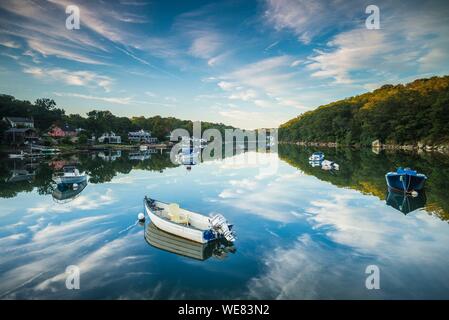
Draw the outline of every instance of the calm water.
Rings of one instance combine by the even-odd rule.
[[[349,298],[380,299],[449,298],[449,158],[438,155],[413,155],[398,153],[374,153],[370,150],[323,150],[328,158],[340,163],[340,172],[330,172],[309,165],[307,158],[315,150],[281,145],[278,153],[244,153],[221,160],[204,162],[191,168],[171,164],[167,154],[154,154],[149,158],[114,152],[82,155],[39,162],[1,160],[0,168],[0,299],[171,299],[175,298],[212,299],[263,299],[330,299]],[[142,200],[145,195],[168,202],[176,202],[185,208],[206,214],[220,212],[234,224],[239,237],[233,248],[197,248],[197,254],[203,261],[172,253],[150,245],[145,238],[145,229],[150,227],[148,221],[144,226],[136,222],[136,214],[143,211]],[[399,165],[414,167],[429,176],[426,193],[415,199],[404,199],[386,192],[384,174]],[[55,193],[51,174],[63,165],[74,162],[89,174],[89,184],[79,193]],[[380,269],[380,290],[366,290],[365,285],[365,267],[376,264]],[[65,269],[70,265],[76,265],[81,269],[80,290],[67,290]]]

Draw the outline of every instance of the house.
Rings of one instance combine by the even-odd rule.
[[[11,128],[5,131],[5,141],[10,144],[13,145],[21,145],[30,143],[34,143],[38,142],[39,138],[34,128]]]
[[[69,126],[67,125],[65,125],[61,127],[55,126],[54,125],[48,133],[48,135],[54,138],[73,137],[77,136],[77,131]]]
[[[133,132],[129,132],[128,134],[128,138],[130,142],[144,143],[148,143],[153,144],[158,142],[158,139],[155,137],[151,137],[151,132],[140,130],[141,131]]]
[[[121,144],[121,136],[116,135],[114,132],[109,132],[111,133],[104,133],[100,138],[99,136],[98,140],[100,143],[111,144]]]
[[[3,120],[4,121],[12,128],[34,128],[34,119],[31,117],[4,117]]]

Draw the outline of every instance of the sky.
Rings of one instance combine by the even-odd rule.
[[[109,110],[119,116],[173,116],[183,119],[219,122],[247,129],[274,127],[320,105],[373,90],[385,84],[406,83],[418,78],[449,74],[449,5],[446,0],[422,1],[274,0],[182,1],[159,1],[131,0],[109,1],[53,0],[1,0],[0,5],[0,93],[31,101],[43,97],[53,98],[68,113],[84,114],[91,110]],[[80,9],[80,29],[67,30],[66,25],[66,7],[74,4]],[[370,14],[365,12],[368,5],[376,5],[380,11],[380,29],[367,29],[365,22]]]

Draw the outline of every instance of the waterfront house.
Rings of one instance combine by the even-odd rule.
[[[3,120],[5,122],[12,128],[34,128],[34,119],[31,117],[4,117]]]
[[[152,137],[150,132],[142,130],[135,132],[129,132],[128,134],[128,138],[130,142],[141,143],[146,143],[153,144],[158,142],[158,140],[156,137]]]
[[[39,138],[34,128],[11,128],[5,131],[5,141],[10,144],[19,146],[25,144],[38,142]]]
[[[58,138],[71,137],[69,138],[76,137],[77,135],[77,131],[69,126],[67,125],[65,125],[61,127],[56,126],[52,126],[51,130],[48,133],[48,135],[54,138]]]
[[[113,132],[109,132],[111,133],[105,133],[100,137],[98,139],[99,143],[110,144],[121,144],[121,136],[117,135]]]

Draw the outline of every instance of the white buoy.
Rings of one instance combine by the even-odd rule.
[[[75,182],[72,186],[73,190],[77,190],[78,188],[78,184],[76,183]]]
[[[143,213],[139,213],[138,216],[138,220],[141,221],[145,221],[145,215]]]
[[[417,197],[418,196],[418,192],[414,190],[411,192],[412,197]]]

